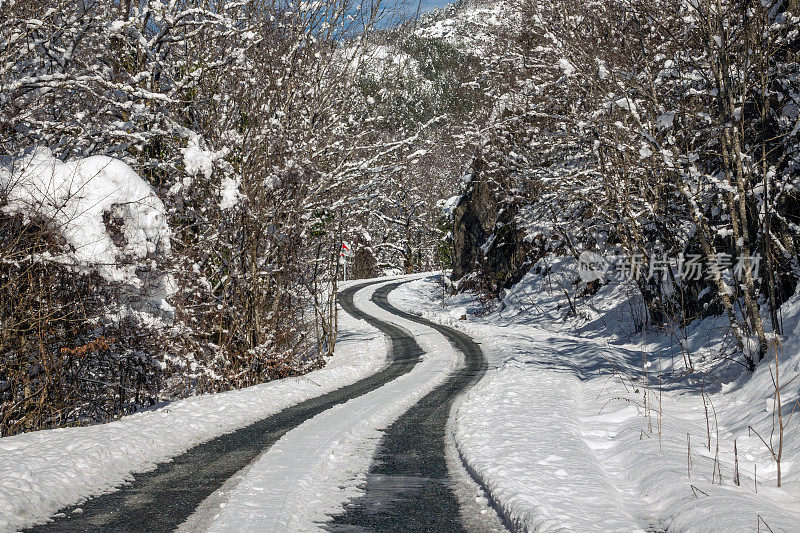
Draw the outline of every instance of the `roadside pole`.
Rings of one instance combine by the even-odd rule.
[[[340,253],[340,260],[343,266],[343,281],[347,281],[347,258],[352,256],[353,254],[350,247],[345,243],[343,242],[341,246]]]

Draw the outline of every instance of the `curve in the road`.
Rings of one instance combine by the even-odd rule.
[[[391,340],[391,363],[380,372],[355,383],[303,402],[236,431],[198,445],[149,472],[135,474],[132,481],[116,491],[93,498],[80,505],[65,508],[48,523],[28,530],[37,532],[101,531],[150,532],[172,531],[185,521],[204,499],[216,491],[231,477],[271,446],[287,432],[312,417],[336,405],[374,390],[408,372],[418,363],[422,352],[412,337],[399,328],[376,319],[357,309],[353,303],[353,294],[371,283],[363,283],[340,292],[339,303],[348,314],[366,321],[378,329]],[[402,282],[382,287],[375,291],[373,301],[380,306],[388,305],[387,294]],[[82,510],[80,514],[72,512],[78,507]]]
[[[451,344],[465,356],[465,365],[444,383],[425,396],[387,429],[367,478],[363,496],[347,505],[343,514],[333,517],[333,524],[327,528],[331,531],[387,531],[454,532],[468,529],[461,521],[458,504],[447,468],[445,434],[449,412],[457,396],[482,377],[486,370],[487,364],[479,345],[463,333],[399,310],[384,300],[376,303],[386,311],[411,321],[433,328],[446,337]]]

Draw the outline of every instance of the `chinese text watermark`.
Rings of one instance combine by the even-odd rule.
[[[759,254],[748,256],[734,256],[724,253],[717,253],[707,256],[700,254],[680,254],[671,257],[666,254],[647,256],[640,254],[603,256],[594,252],[584,251],[579,255],[578,270],[581,279],[586,282],[604,279],[614,279],[620,281],[644,279],[648,281],[654,279],[667,279],[670,275],[676,281],[684,281],[715,280],[730,273],[737,279],[744,279],[749,274],[754,280],[758,279],[758,274],[761,258]]]

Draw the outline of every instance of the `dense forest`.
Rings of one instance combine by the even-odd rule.
[[[640,323],[679,330],[697,318],[721,313],[729,317],[733,355],[751,370],[767,354],[770,334],[781,333],[780,304],[794,294],[798,279],[798,182],[800,178],[799,17],[797,2],[609,2],[537,2],[519,3],[512,16],[520,22],[507,37],[510,48],[494,64],[506,82],[486,139],[473,161],[467,196],[454,214],[463,234],[456,274],[468,274],[463,283],[497,294],[549,254],[603,258],[603,274],[633,280],[645,308]],[[579,282],[578,295],[594,292],[605,276]],[[474,218],[479,221],[479,232],[463,230]],[[474,205],[495,205],[490,217]]]

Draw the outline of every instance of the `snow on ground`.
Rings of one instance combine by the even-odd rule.
[[[465,331],[481,343],[490,365],[484,380],[467,393],[455,415],[453,432],[462,460],[487,489],[507,519],[522,531],[627,531],[646,530],[693,531],[731,531],[756,530],[760,519],[762,530],[797,531],[800,518],[800,435],[797,418],[786,431],[783,461],[783,488],[776,488],[776,468],[769,452],[747,425],[751,425],[769,441],[772,416],[772,388],[768,362],[763,362],[751,377],[712,359],[721,342],[721,320],[706,320],[687,329],[682,341],[697,363],[695,373],[685,373],[682,354],[675,340],[656,332],[636,333],[631,323],[638,310],[623,286],[611,285],[578,306],[578,316],[567,317],[567,303],[559,286],[575,271],[569,261],[556,261],[548,277],[530,273],[493,309],[488,310],[467,294],[442,299],[442,291],[432,277],[405,285],[391,294],[390,301],[396,306]],[[800,297],[783,306],[785,333],[781,369],[784,383],[800,371]],[[799,379],[784,390],[784,416],[788,415],[800,389]],[[737,444],[740,485],[734,485],[734,438]],[[708,393],[708,426],[700,386]]]
[[[200,443],[240,428],[295,404],[354,382],[378,371],[387,364],[387,342],[380,332],[366,323],[341,312],[339,324],[342,332],[333,357],[324,368],[301,377],[285,379],[230,392],[194,397],[170,403],[156,410],[134,414],[110,423],[88,427],[39,431],[0,439],[0,531],[11,531],[42,522],[63,507],[79,503],[89,497],[110,491],[130,478],[131,473],[146,471]],[[357,292],[356,301],[368,298],[371,290]]]
[[[286,434],[253,464],[223,504],[217,508],[218,514],[211,519],[210,531],[317,531],[329,515],[341,512],[343,502],[361,495],[366,475],[382,435],[382,431],[423,396],[445,381],[448,375],[461,363],[463,356],[452,348],[443,336],[431,328],[395,316],[379,308],[365,297],[357,301],[359,308],[382,320],[398,325],[412,333],[425,354],[413,370],[376,390],[325,411]]]

